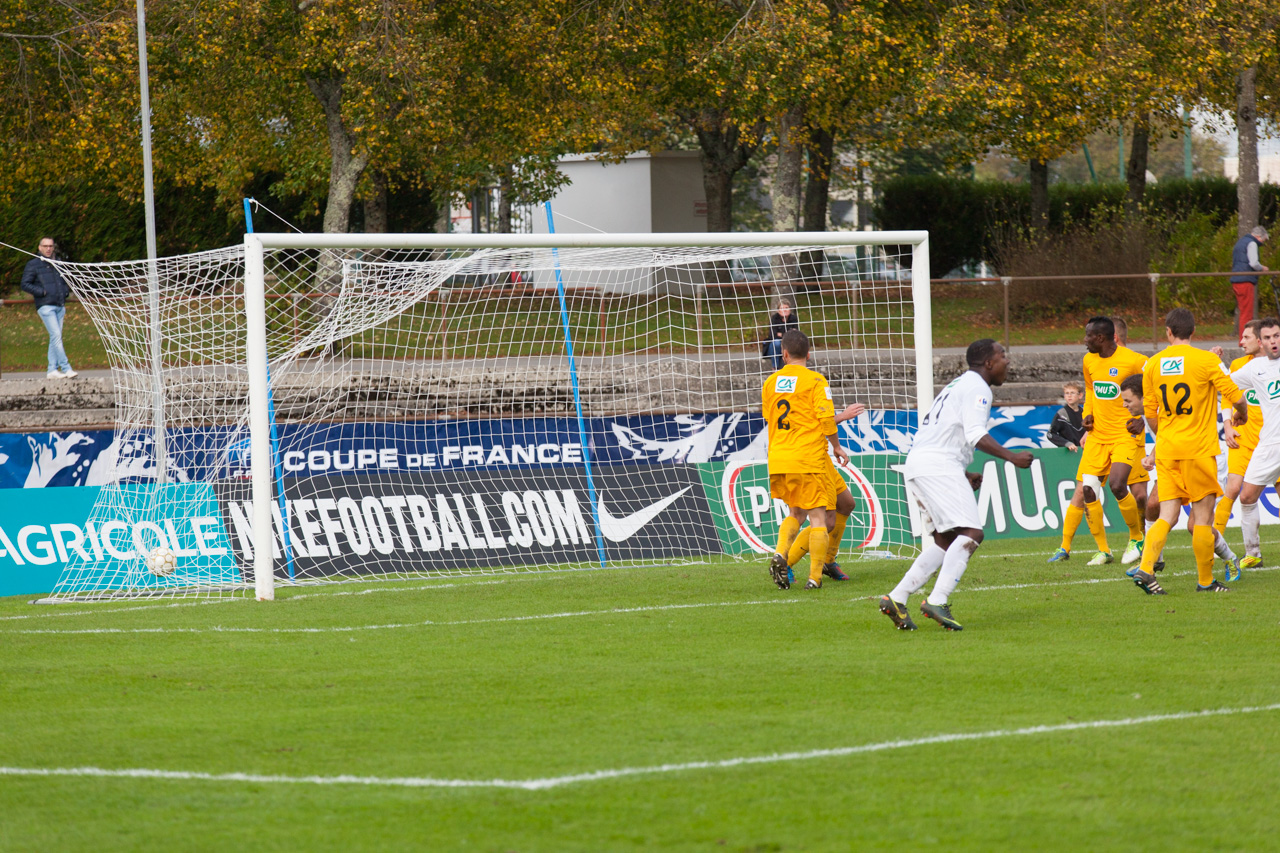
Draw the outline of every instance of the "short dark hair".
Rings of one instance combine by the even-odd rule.
[[[1139,397],[1143,397],[1143,374],[1133,374],[1125,378],[1121,383],[1121,390],[1128,390]]]
[[[795,358],[803,358],[807,357],[810,351],[810,342],[806,335],[797,329],[791,329],[784,334],[781,340],[782,349]]]
[[[1166,318],[1166,326],[1175,338],[1185,340],[1190,338],[1194,332],[1195,328],[1194,316],[1190,310],[1184,307],[1178,307],[1170,311]]]
[[[982,367],[995,353],[995,349],[998,344],[994,339],[984,338],[972,342],[968,347],[966,353],[966,363],[971,368]]]
[[[1108,337],[1114,337],[1115,333],[1115,325],[1111,318],[1106,316],[1096,316],[1089,319],[1086,324],[1086,328],[1093,326],[1102,334]]]
[[[1280,319],[1272,317],[1268,317],[1260,320],[1251,321],[1251,326],[1254,321],[1259,325],[1254,334],[1260,338],[1261,329],[1269,327],[1280,327]]]

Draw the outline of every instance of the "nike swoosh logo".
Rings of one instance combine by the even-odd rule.
[[[607,510],[602,495],[598,500],[598,513],[601,532],[603,536],[613,542],[622,542],[630,538],[671,504],[693,487],[685,488],[651,505],[622,518],[613,517]]]

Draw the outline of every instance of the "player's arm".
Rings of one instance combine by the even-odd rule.
[[[1010,462],[1020,468],[1029,468],[1034,460],[1033,454],[1029,451],[1020,451],[1016,452],[1008,450],[1001,445],[988,433],[984,433],[975,444],[976,449],[995,457]]]
[[[855,403],[848,406],[834,417],[835,424],[839,424],[856,418],[867,411],[866,406],[860,403]]]
[[[1143,392],[1144,412],[1148,427],[1154,436],[1158,436],[1158,424],[1159,404],[1155,386],[1155,373],[1157,359],[1151,358],[1143,375]]]
[[[962,420],[966,440],[973,444],[977,449],[1022,468],[1029,468],[1034,458],[1029,451],[1012,452],[1000,445],[987,431],[990,408],[990,400],[981,399],[963,407]]]
[[[1085,397],[1083,408],[1082,427],[1087,432],[1091,432],[1094,427],[1094,418],[1093,414],[1094,404],[1093,385],[1091,379],[1091,375],[1086,361],[1082,366],[1082,373],[1084,381]]]
[[[1233,379],[1233,375],[1228,372],[1219,360],[1217,368],[1209,370],[1212,381],[1223,400],[1231,403],[1235,411],[1234,424],[1242,425],[1248,422],[1248,406],[1240,387]]]
[[[831,391],[825,381],[815,382],[812,393],[814,410],[820,426],[828,441],[833,456],[843,464],[848,464],[849,460],[848,454],[840,445]]]

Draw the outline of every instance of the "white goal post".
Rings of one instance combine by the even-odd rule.
[[[780,361],[779,338],[788,327],[803,330],[812,341],[811,366],[827,375],[838,411],[856,401],[868,409],[839,426],[852,463],[839,471],[855,501],[840,553],[870,556],[915,552],[900,464],[934,392],[927,236],[925,232],[779,232],[669,234],[247,234],[242,245],[153,261],[58,265],[97,328],[111,362],[116,402],[115,438],[93,470],[98,491],[87,521],[49,533],[64,563],[50,602],[128,597],[253,595],[269,601],[278,585],[616,565],[662,565],[758,558],[772,549],[785,508],[769,496],[761,386]]]
[[[914,340],[917,412],[926,412],[933,398],[933,359],[928,238],[927,231],[859,232],[683,233],[617,234],[319,234],[255,233],[245,234],[245,307],[248,333],[246,369],[250,379],[249,401],[255,548],[254,571],[256,596],[260,600],[274,599],[273,535],[271,513],[273,480],[268,391],[264,252],[269,249],[368,250],[603,249],[639,248],[768,247],[907,245],[911,247],[911,287],[915,321]]]

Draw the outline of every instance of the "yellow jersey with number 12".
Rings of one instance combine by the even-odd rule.
[[[784,367],[767,378],[762,389],[762,412],[768,428],[768,465],[770,474],[789,473],[824,473],[829,470],[828,443],[827,437],[836,433],[832,395],[826,379],[820,374],[802,365],[792,364]]]
[[[1173,345],[1151,357],[1144,372],[1144,407],[1146,416],[1157,422],[1155,455],[1158,460],[1192,459],[1217,456],[1220,451],[1217,427],[1218,395],[1232,405],[1243,397],[1241,391],[1230,378],[1225,365],[1216,355],[1189,345]]]

